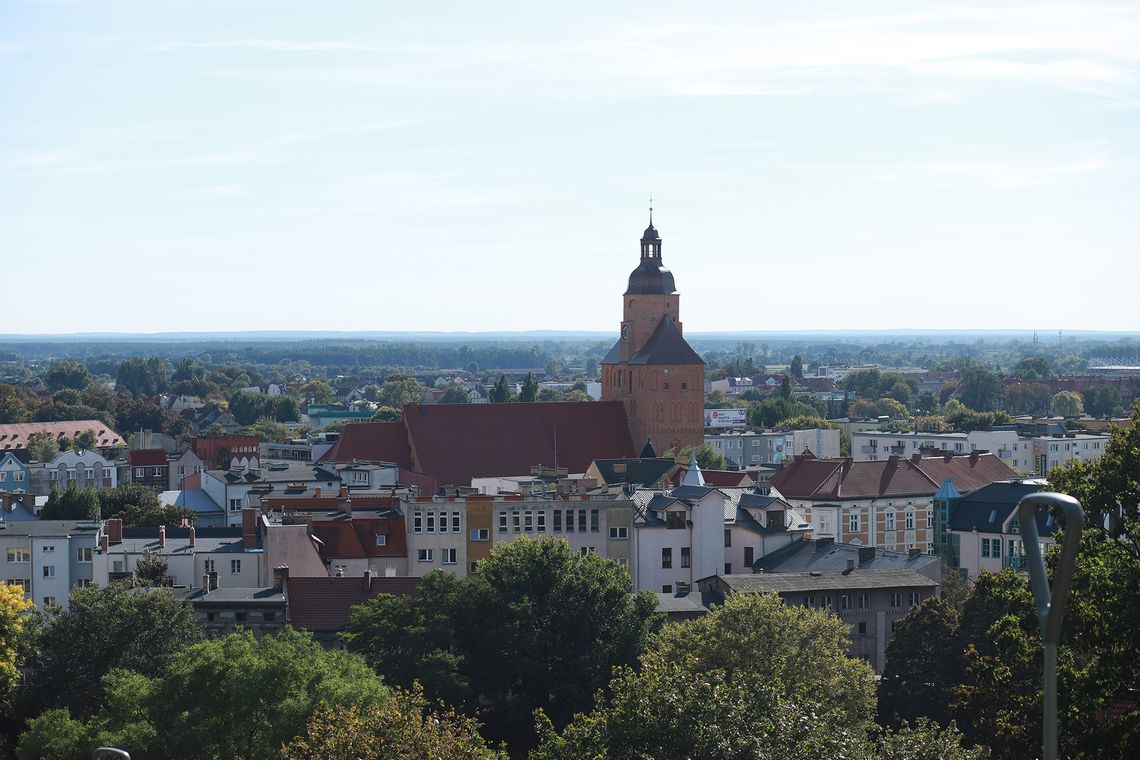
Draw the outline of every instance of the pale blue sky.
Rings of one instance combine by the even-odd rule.
[[[626,276],[635,265],[650,192],[668,264],[683,294],[682,317],[689,331],[866,328],[1140,329],[1140,3],[697,3],[240,2],[236,0],[93,2],[0,0],[0,259],[11,309],[1,332],[305,329],[326,330],[616,330]]]

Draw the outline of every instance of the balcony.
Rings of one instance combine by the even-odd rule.
[[[1013,556],[1006,556],[1003,560],[1003,568],[1011,569],[1017,572],[1027,572],[1027,557],[1015,555]]]
[[[892,455],[901,456],[905,455],[906,451],[906,446],[901,444],[897,445],[894,445],[887,447],[888,454]]]
[[[861,452],[867,454],[875,454],[879,451],[877,445],[865,445],[861,447]]]

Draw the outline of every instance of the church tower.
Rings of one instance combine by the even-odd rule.
[[[637,447],[650,439],[657,453],[703,443],[704,362],[683,338],[679,309],[680,298],[671,272],[663,265],[661,255],[662,241],[653,224],[650,208],[650,223],[640,240],[640,263],[631,274],[623,298],[623,315],[619,340],[602,361],[602,399],[622,401],[625,406],[632,438]]]

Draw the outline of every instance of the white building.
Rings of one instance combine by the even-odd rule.
[[[68,450],[59,454],[52,460],[39,467],[33,465],[29,470],[30,492],[36,495],[49,495],[53,489],[112,487],[118,486],[118,475],[115,463],[105,457],[97,451],[81,450]]]
[[[90,585],[94,578],[93,557],[98,529],[95,522],[22,520],[14,522],[0,521],[0,583],[22,586],[26,596],[42,611],[45,605],[57,604],[66,610],[70,592],[73,587]]]
[[[728,431],[717,434],[705,435],[704,441],[739,467],[749,467],[764,464],[778,464],[808,450],[820,458],[834,458],[840,456],[840,430],[809,429],[790,431]]]
[[[1007,567],[1022,572],[1026,571],[1026,561],[1016,506],[1023,497],[1047,489],[1043,479],[999,481],[964,496],[951,500],[949,524],[949,563],[958,568],[972,581],[982,572],[999,572]],[[1042,552],[1055,543],[1053,535],[1058,527],[1051,515],[1038,509],[1037,516]]]

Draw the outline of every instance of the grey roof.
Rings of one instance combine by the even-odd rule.
[[[1014,511],[1020,499],[1027,495],[1045,490],[1044,486],[1038,482],[1006,481],[984,486],[957,500],[950,518],[950,530],[965,532],[976,530],[982,533],[1003,533],[1002,527]],[[1040,536],[1051,536],[1057,527],[1051,515],[1039,509],[1036,514]]]
[[[301,462],[269,462],[257,470],[247,469],[213,470],[208,471],[213,477],[228,483],[302,482],[315,480],[332,481],[340,480],[339,474],[329,468]]]
[[[656,611],[665,614],[703,614],[708,612],[711,605],[716,604],[722,604],[724,600],[721,593],[714,591],[705,591],[707,592],[656,593],[658,601]]]
[[[907,552],[892,551],[880,548],[838,543],[828,540],[811,540],[796,541],[764,556],[754,563],[753,569],[758,572],[772,573],[839,572],[846,570],[848,560],[855,560],[857,570],[907,569],[922,572],[939,562],[938,558],[932,555],[921,554],[911,555]]]
[[[639,351],[629,358],[628,363],[642,365],[680,365],[695,364],[703,366],[705,363],[681,335],[671,315],[665,314],[661,318],[652,334]]]
[[[675,488],[670,492],[674,499],[682,499],[692,501],[696,501],[704,498],[711,493],[717,491],[716,487],[702,486],[683,485]]]
[[[657,483],[671,471],[677,465],[672,458],[655,458],[599,459],[593,460],[605,484],[618,484],[627,483],[645,486],[649,486]],[[618,472],[623,464],[624,472]]]
[[[663,264],[660,258],[643,256],[640,261],[638,267],[632,271],[629,277],[627,289],[624,295],[677,294],[674,276]]]
[[[184,588],[175,588],[171,590],[175,597],[183,601],[206,604],[222,604],[247,605],[253,604],[284,605],[286,601],[283,589],[269,587],[261,588],[220,587],[205,594],[201,588],[190,589]]]
[[[96,523],[87,521],[67,520],[21,520],[10,523],[1,523],[6,527],[0,528],[0,537],[7,536],[58,537],[70,535],[83,534],[95,536],[98,528]]]
[[[865,570],[858,569],[850,572],[804,573],[765,573],[718,576],[733,592],[746,593],[758,593],[773,592],[780,593],[831,590],[847,590],[901,588],[935,588],[939,583],[913,570],[905,569]]]
[[[607,353],[600,362],[600,364],[615,364],[620,363],[621,347],[622,343],[620,338]]]
[[[223,513],[222,507],[215,502],[204,489],[187,489],[186,490],[162,491],[158,496],[161,503],[167,506],[172,506],[186,508],[202,514],[218,512]]]

